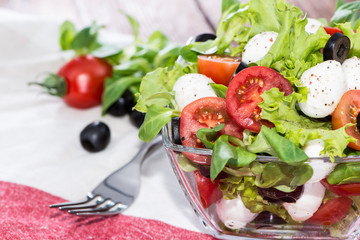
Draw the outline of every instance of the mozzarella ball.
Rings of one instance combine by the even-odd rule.
[[[256,35],[248,41],[242,53],[242,62],[244,62],[247,64],[254,63],[264,58],[264,57],[269,51],[271,47],[275,41],[278,35],[278,33],[270,31],[266,32],[263,32]]]
[[[198,99],[205,97],[215,97],[217,96],[215,92],[210,85],[210,83],[215,83],[211,79],[205,76],[206,75],[191,73],[193,74],[187,74],[179,78],[174,85],[173,90],[175,94],[175,100],[178,106],[180,111],[188,104]]]
[[[227,227],[231,229],[239,229],[243,227],[248,223],[255,219],[255,218],[258,214],[257,213],[253,213],[245,207],[245,206],[242,201],[240,195],[237,199],[227,200],[223,198],[216,203],[216,211],[219,218],[224,224]]]
[[[308,164],[312,167],[313,171],[313,174],[310,180],[308,180],[308,183],[313,183],[321,181],[323,179],[329,175],[333,170],[335,168],[336,164],[331,162],[332,161],[327,161],[320,159],[312,159]],[[324,141],[321,139],[312,139],[314,140],[309,140],[304,146],[302,149],[306,153],[309,158],[316,157],[320,157],[320,153],[324,148]]]
[[[344,72],[347,85],[347,90],[355,90],[360,89],[360,59],[356,57],[351,57],[353,58],[347,59],[343,62],[342,67]]]
[[[335,109],[342,96],[346,91],[346,85],[345,76],[342,70],[341,64],[338,62],[333,60],[329,60],[319,64],[309,69],[303,73],[300,79],[301,84],[308,88],[307,101],[305,102],[300,102],[299,105],[300,108],[303,113],[310,117],[317,118],[322,118],[327,116],[331,114]]]
[[[313,34],[316,33],[319,28],[320,27],[324,25],[319,21],[315,19],[311,18],[307,18],[308,21],[305,27],[305,31],[309,34]]]
[[[305,183],[303,192],[299,199],[294,203],[283,203],[283,205],[288,212],[292,219],[300,222],[305,221],[311,217],[318,209],[322,203],[325,193],[325,187],[319,182],[314,183]]]

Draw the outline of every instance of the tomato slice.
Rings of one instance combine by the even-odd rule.
[[[213,80],[216,84],[222,84],[227,86],[231,79],[237,67],[240,63],[240,58],[232,57],[221,55],[198,55],[198,73],[205,75]]]
[[[344,33],[337,27],[323,27],[328,34],[332,35],[337,32],[342,33]]]
[[[351,136],[357,139],[357,142],[352,142],[347,145],[355,150],[360,150],[360,135],[359,131],[356,126],[357,120],[357,117],[360,111],[360,90],[349,90],[343,95],[338,104],[336,108],[332,114],[332,123],[333,129],[338,129],[349,123],[354,123],[355,126],[348,126],[346,129],[346,133]]]
[[[360,183],[355,183],[343,184],[339,185],[333,184],[328,183],[327,179],[326,178],[322,180],[321,179],[321,183],[330,191],[340,196],[360,196]]]
[[[265,120],[262,120],[260,116],[261,109],[258,105],[262,100],[261,95],[263,92],[269,90],[274,87],[278,88],[287,95],[291,94],[293,90],[289,81],[276,71],[270,68],[262,66],[254,66],[245,69],[238,73],[232,80],[229,85],[226,96],[226,103],[228,111],[237,123],[244,128],[254,132],[259,132],[263,124],[272,128],[273,124]]]
[[[316,225],[330,225],[334,224],[346,216],[350,209],[352,204],[352,200],[350,198],[344,197],[340,197],[338,198],[330,199],[328,200],[320,206],[318,210],[313,214],[314,215],[305,222]]]
[[[210,206],[218,200],[222,198],[222,193],[220,189],[218,188],[219,180],[214,180],[214,182],[213,182],[208,178],[204,176],[198,171],[198,170],[194,172],[197,185],[201,201],[204,208],[208,208]]]
[[[179,129],[182,145],[198,148],[205,148],[202,142],[197,138],[196,133],[199,128],[212,128],[220,124],[225,123],[225,127],[218,134],[224,134],[231,135],[242,139],[242,128],[236,124],[236,123],[227,112],[225,99],[217,97],[203,97],[187,105],[182,111],[180,119],[180,129]],[[196,163],[210,165],[211,157],[192,153],[184,152],[184,155]]]

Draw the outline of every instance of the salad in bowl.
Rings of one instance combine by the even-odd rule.
[[[215,34],[202,34],[196,37],[180,50],[181,57],[173,68],[159,68],[142,78],[136,110],[146,113],[145,120],[140,129],[139,136],[143,141],[150,141],[162,130],[164,144],[175,172],[191,205],[211,234],[224,239],[248,238],[315,239],[359,239],[360,225],[359,209],[360,203],[360,39],[359,2],[347,3],[339,2],[331,28],[321,21],[309,18],[298,8],[282,0],[254,0],[244,3],[233,0],[222,0],[222,15]],[[340,16],[344,9],[355,9],[348,17]]]

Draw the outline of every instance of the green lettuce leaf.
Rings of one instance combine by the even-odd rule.
[[[360,57],[360,27],[357,28],[356,31],[354,31],[351,25],[351,23],[347,22],[348,23],[339,24],[338,26],[343,32],[350,40],[351,44],[350,50],[348,56],[349,58],[355,56]]]
[[[269,120],[275,125],[277,132],[283,135],[293,143],[300,147],[304,146],[307,141],[312,139],[321,138],[325,143],[324,150],[320,153],[329,156],[333,161],[336,156],[341,157],[345,156],[344,152],[349,142],[356,140],[354,138],[349,136],[345,131],[346,126],[343,127],[336,130],[332,130],[330,122],[316,121],[301,115],[300,115],[296,109],[296,103],[301,99],[301,95],[297,93],[293,93],[287,96],[286,96],[276,88],[272,88],[271,90],[265,92],[261,95],[263,100],[259,105],[262,109],[261,115],[263,119]]]
[[[282,218],[287,222],[294,222],[285,209],[282,205],[270,203],[262,198],[259,194],[256,186],[254,177],[240,177],[230,176],[232,177],[225,178],[220,180],[219,187],[222,192],[225,199],[236,199],[240,195],[243,202],[247,209],[254,213],[260,213],[266,211],[271,212]]]
[[[243,167],[248,165],[256,159],[257,155],[249,152],[245,148],[233,146],[230,142],[228,135],[221,135],[214,143],[213,151],[211,160],[210,173],[210,177],[212,181],[213,181],[224,168],[227,165],[231,167]]]
[[[352,162],[354,163],[342,163],[338,164],[335,168],[329,175],[327,179],[330,184],[341,184],[356,183],[360,182],[360,163],[356,162]]]
[[[337,1],[336,8],[336,10],[330,21],[330,26],[334,27],[338,24],[340,23],[344,23],[348,22],[351,23],[352,28],[355,29],[359,27],[360,25],[360,11],[359,13],[360,6],[360,2],[358,1],[351,2],[347,3],[341,0],[342,1]]]
[[[313,170],[310,165],[304,163],[300,165],[296,166],[292,166],[281,162],[270,162],[266,163],[254,162],[251,165],[251,171],[256,175],[255,182],[256,186],[263,188],[267,188],[281,186],[285,185],[286,186],[294,187],[302,185],[306,182],[311,178],[313,174]]]
[[[177,79],[181,76],[187,73],[188,68],[185,67],[177,63],[172,70],[168,70],[168,68],[158,68],[155,70],[146,74],[143,78],[140,85],[139,93],[137,94],[138,98],[137,104],[135,105],[135,109],[141,112],[147,112],[149,104],[149,100],[151,100],[151,104],[156,104],[163,107],[168,106],[175,108],[176,106],[174,98],[172,93],[172,89]]]

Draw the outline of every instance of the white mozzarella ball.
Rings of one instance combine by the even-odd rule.
[[[302,222],[308,219],[317,211],[321,204],[323,200],[325,193],[325,187],[319,182],[314,183],[305,183],[303,192],[299,199],[294,203],[283,203],[283,205],[293,220]]]
[[[178,106],[180,111],[188,104],[198,99],[205,97],[215,97],[217,96],[215,92],[210,85],[210,83],[215,83],[211,79],[205,76],[206,75],[191,73],[193,74],[187,74],[179,78],[174,85],[173,90],[175,94],[175,100]]]
[[[312,167],[313,171],[313,175],[312,176],[308,181],[308,183],[313,183],[321,181],[321,180],[329,175],[333,170],[335,168],[336,164],[329,161],[327,161],[320,159],[312,159],[308,164]],[[324,141],[321,139],[312,139],[314,140],[309,140],[302,148],[309,158],[316,157],[320,157],[320,153],[324,148]]]
[[[275,41],[278,35],[278,33],[270,31],[266,31],[268,32],[263,32],[256,35],[248,41],[242,53],[242,62],[244,62],[247,64],[254,63],[262,59],[269,51],[271,47]]]
[[[344,74],[340,63],[333,60],[329,60],[316,65],[303,73],[300,79],[301,84],[308,88],[307,101],[305,102],[300,102],[299,105],[300,108],[303,113],[310,117],[316,118],[320,118],[325,117],[331,114],[335,109],[342,96],[346,91],[346,83]]]
[[[227,227],[231,229],[238,229],[242,228],[248,223],[255,219],[255,218],[258,214],[257,213],[253,213],[245,207],[245,206],[242,201],[240,195],[237,199],[227,200],[223,198],[216,203],[216,211],[219,218],[224,224]]]
[[[317,32],[319,28],[320,27],[324,25],[319,21],[315,19],[311,18],[307,18],[308,21],[305,27],[305,31],[309,34],[313,34]]]
[[[353,58],[347,59],[343,62],[342,67],[344,72],[347,85],[347,90],[355,90],[359,89],[360,91],[360,59],[356,57],[351,57]]]

